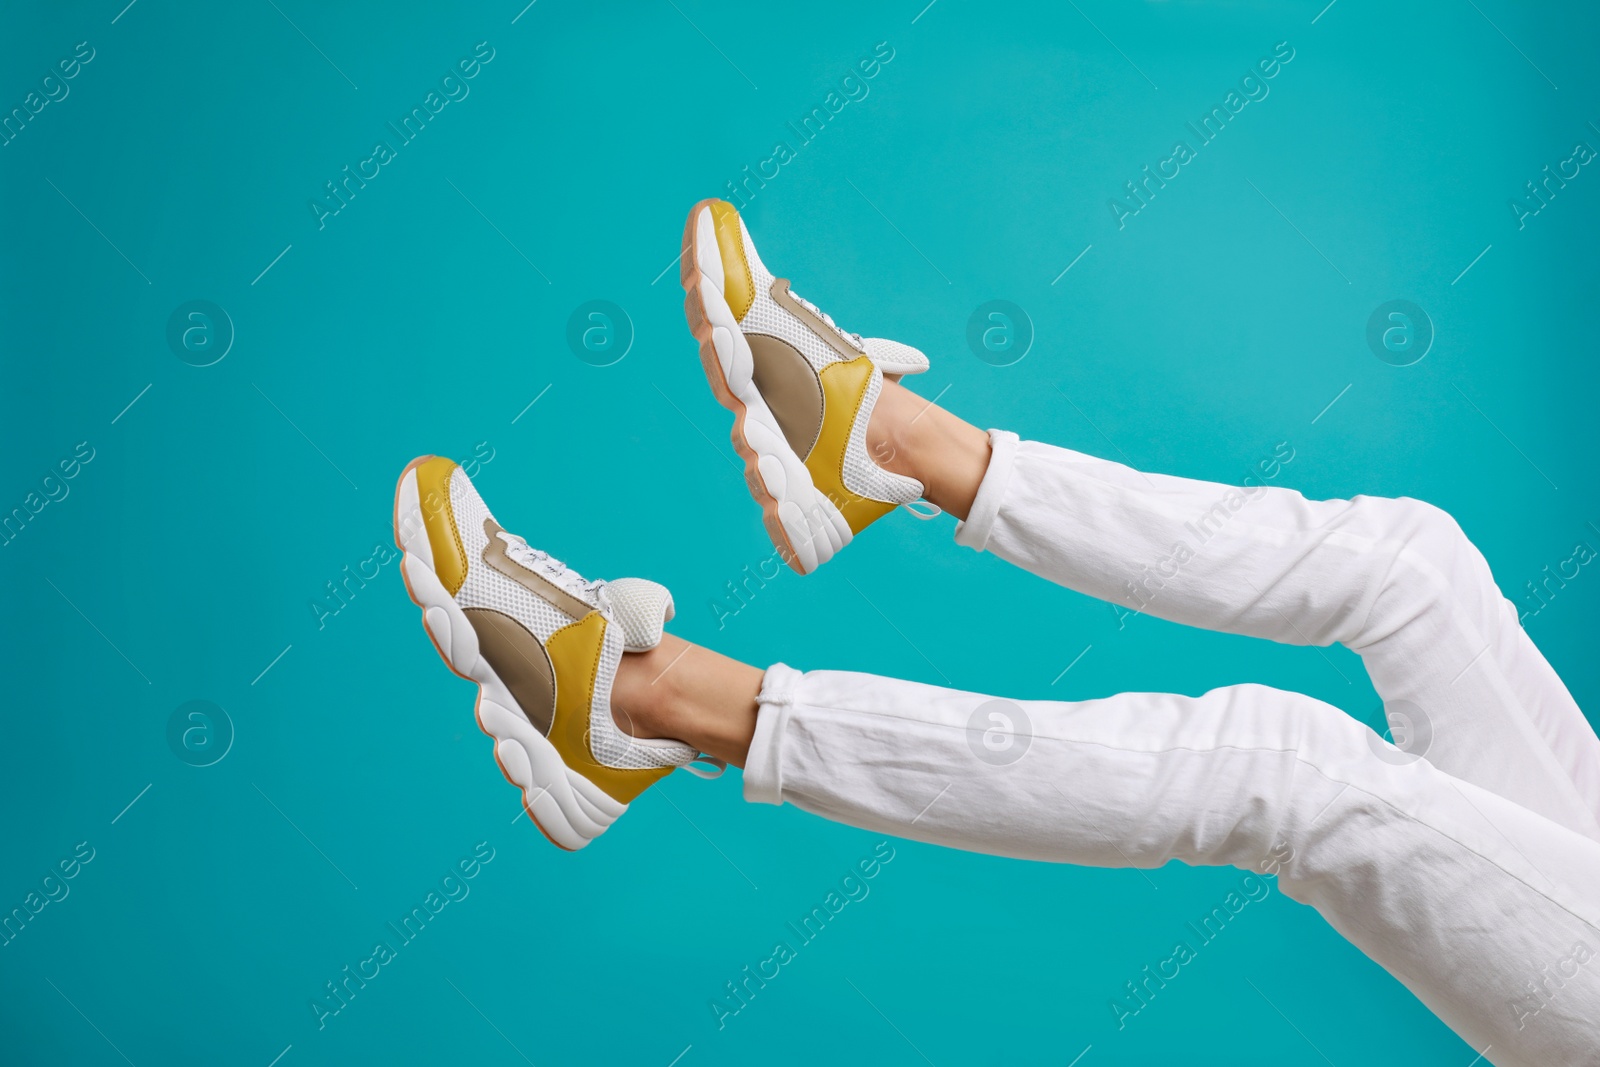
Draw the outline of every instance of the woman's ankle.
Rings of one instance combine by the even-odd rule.
[[[765,672],[667,634],[656,648],[643,653],[624,653],[613,683],[611,702],[613,717],[620,729],[635,737],[676,739],[742,768],[754,733],[758,697]]]
[[[676,737],[672,730],[677,697],[670,675],[676,659],[688,654],[689,644],[671,635],[663,635],[663,640],[656,648],[643,652],[624,652],[613,680],[611,702],[613,718],[619,728],[633,737],[658,738]]]
[[[966,519],[989,463],[990,449],[988,434],[896,383],[886,380],[868,424],[867,445],[873,460],[886,470],[919,480],[924,486],[924,498],[960,519]]]

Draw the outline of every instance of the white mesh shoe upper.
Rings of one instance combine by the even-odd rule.
[[[824,340],[772,298],[770,291],[774,278],[761,262],[741,219],[741,230],[754,287],[754,299],[740,326],[744,331],[761,333],[780,338],[797,348],[816,371],[841,359],[840,355]],[[840,333],[854,347],[858,347],[849,334]]]
[[[450,474],[450,504],[467,562],[466,579],[454,598],[461,608],[484,608],[500,612],[518,621],[544,643],[557,630],[576,620],[516,582],[494,571],[483,562],[483,552],[488,539],[483,522],[493,517],[465,473],[458,467]],[[584,596],[575,590],[568,590],[592,606],[597,606],[592,595]]]
[[[923,487],[917,480],[889,472],[872,460],[866,445],[866,432],[872,411],[882,390],[882,375],[886,370],[892,373],[916,373],[908,368],[919,363],[926,370],[927,358],[914,348],[896,342],[850,334],[833,324],[832,318],[791,290],[790,295],[813,311],[851,347],[874,360],[874,374],[855,418],[846,452],[843,473],[844,486],[853,493],[876,500],[901,504],[915,501],[922,497]],[[741,218],[740,228],[754,289],[751,307],[739,324],[742,330],[777,337],[795,347],[819,374],[829,364],[843,362],[843,357],[813,329],[775,301],[770,292],[774,277],[765,267]],[[892,368],[879,364],[879,354],[893,361]]]
[[[591,707],[589,739],[591,750],[597,761],[608,766],[626,769],[647,769],[688,765],[700,755],[696,748],[675,740],[634,738],[617,727],[611,711],[610,698],[612,684],[624,650],[623,630],[620,626],[607,625]]]
[[[911,503],[921,498],[924,488],[920,481],[885,470],[872,460],[866,444],[866,435],[871,413],[882,390],[882,371],[875,369],[852,428],[844,459],[843,481],[847,489],[866,498],[900,504]]]
[[[509,555],[603,614],[607,623],[590,711],[589,734],[591,753],[604,765],[627,769],[646,769],[690,764],[699,754],[696,749],[679,741],[633,738],[615,726],[610,704],[611,686],[624,651],[642,651],[659,643],[663,624],[673,611],[670,593],[661,585],[640,579],[621,579],[615,582],[587,581],[562,563],[529,546],[519,537],[501,532]],[[449,482],[450,503],[467,561],[466,578],[454,599],[461,608],[488,608],[513,618],[545,644],[556,631],[578,620],[482,562],[488,539],[483,522],[493,516],[464,471],[456,467]]]

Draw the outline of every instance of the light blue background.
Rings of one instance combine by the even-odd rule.
[[[892,516],[810,581],[783,572],[719,631],[712,600],[771,550],[732,464],[726,417],[705,388],[672,266],[687,208],[760,159],[881,40],[895,57],[744,212],[769,264],[851,329],[911,342],[934,360],[919,389],[969,419],[1173,473],[1236,483],[1280,441],[1296,450],[1279,481],[1311,495],[1414,494],[1456,514],[1512,598],[1582,541],[1599,546],[1593,372],[1598,176],[1589,166],[1519,231],[1507,201],[1580,140],[1599,145],[1594,12],[1582,5],[1320,3],[750,5],[697,1],[477,6],[111,0],[13,9],[0,45],[0,109],[11,109],[85,39],[96,56],[0,155],[5,387],[0,508],[13,509],[83,440],[96,456],[0,554],[8,611],[0,910],[13,909],[80,840],[97,856],[0,955],[0,1029],[7,1063],[523,1063],[1032,1063],[1131,1064],[1469,1063],[1475,1053],[1308,910],[1277,895],[1253,906],[1120,1032],[1108,1002],[1239,882],[1236,870],[1097,871],[1014,862],[897,842],[894,862],[723,1031],[707,1005],[878,841],[792,810],[743,805],[737,773],[711,785],[675,775],[586,853],[560,854],[528,827],[471,717],[472,689],[436,661],[392,563],[319,631],[311,601],[388,539],[392,480],[416,453],[494,451],[477,479],[501,520],[592,576],[649,575],[676,591],[679,634],[755,663],[862,669],[1013,696],[1075,698],[1255,681],[1313,694],[1377,725],[1382,715],[1356,659],[1135,620],[950,543],[949,525]],[[482,840],[497,850],[470,890],[320,1032],[307,1003]],[[1119,232],[1106,203],[1283,40],[1296,57],[1199,157]],[[483,40],[496,58],[323,230],[306,205]],[[1600,707],[1593,643],[1600,582],[1583,570],[1527,627],[1585,707]],[[577,360],[563,340],[568,313],[591,298],[623,306],[637,334],[627,358],[603,370]],[[1394,297],[1425,307],[1438,336],[1423,362],[1396,369],[1366,348],[1367,315]],[[1037,338],[1024,361],[995,369],[965,347],[968,314],[996,297],[1026,308]],[[167,316],[191,298],[225,307],[238,335],[225,360],[195,369],[166,347]],[[226,759],[197,770],[168,749],[167,717],[191,698],[222,705],[237,733]]]

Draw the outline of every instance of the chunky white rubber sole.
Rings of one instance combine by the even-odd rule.
[[[402,572],[409,598],[421,608],[424,627],[441,658],[454,673],[479,685],[475,713],[479,728],[494,740],[494,757],[504,777],[521,790],[523,808],[540,831],[559,848],[578,850],[603,833],[628,807],[567,767],[555,747],[533,726],[480,652],[475,629],[437,576],[421,510],[415,468],[429,457],[421,457],[407,466],[397,485],[395,505],[395,541],[403,553]]]
[[[852,531],[836,505],[816,489],[802,458],[793,451],[753,381],[754,362],[751,350],[725,298],[723,269],[710,208],[710,199],[692,208],[685,230],[679,277],[686,292],[685,311],[690,328],[699,343],[702,364],[715,396],[735,417],[730,440],[745,463],[746,483],[760,506],[769,536],[794,570],[808,575],[852,540]]]

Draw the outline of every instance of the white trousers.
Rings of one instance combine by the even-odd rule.
[[[795,806],[858,827],[978,852],[1095,866],[1226,865],[1277,875],[1286,895],[1316,908],[1334,928],[1405,985],[1494,1065],[1600,1064],[1600,741],[1497,589],[1485,561],[1447,514],[1415,500],[1372,498],[1315,502],[1276,486],[1231,487],[1151,474],[993,430],[991,463],[958,541],[1089,595],[1186,624],[1296,644],[1342,644],[1360,654],[1408,753],[1324,702],[1259,685],[1238,685],[1194,697],[1133,692],[1084,702],[1015,701],[856,673],[769,668],[743,784],[747,800]]]

